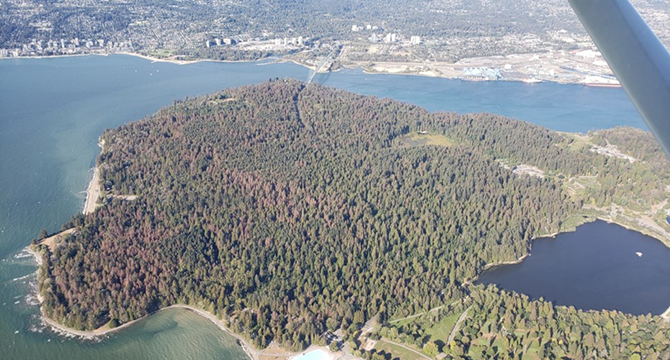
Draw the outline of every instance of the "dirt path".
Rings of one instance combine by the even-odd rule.
[[[458,300],[449,304],[442,305],[438,307],[436,307],[425,312],[423,312],[409,316],[402,318],[392,320],[387,323],[391,324],[396,323],[405,320],[411,319],[422,316],[423,315],[430,312],[434,312],[439,310],[448,306],[454,305],[461,301],[462,300]]]

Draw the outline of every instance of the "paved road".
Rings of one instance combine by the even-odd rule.
[[[472,308],[472,305],[466,309],[459,318],[454,327],[452,330],[447,342],[447,345],[451,344],[456,334],[460,329],[460,326],[465,319],[467,318],[469,310]]]

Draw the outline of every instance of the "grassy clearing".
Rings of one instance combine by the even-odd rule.
[[[392,359],[409,360],[427,360],[426,358],[414,352],[399,346],[390,343],[383,340],[379,340],[375,346],[375,350],[379,352],[383,352],[387,354],[391,354]]]
[[[46,245],[49,249],[52,254],[54,253],[56,248],[60,242],[70,235],[76,230],[75,228],[71,228],[71,229],[66,230],[49,237],[46,238],[42,240],[39,244]]]
[[[167,49],[159,49],[150,53],[150,56],[157,58],[167,58],[173,55],[171,51]]]
[[[442,319],[436,323],[430,328],[426,330],[426,334],[430,335],[432,340],[442,340],[445,344],[454,326],[458,320],[461,314],[455,314],[450,316],[449,316]]]
[[[397,139],[398,145],[405,147],[433,146],[449,147],[454,145],[454,142],[445,136],[444,135],[425,133],[412,132],[408,134]]]
[[[578,152],[586,149],[590,149],[592,145],[589,137],[581,134],[571,133],[559,132],[566,140],[556,145],[558,146],[566,148],[570,150]]]

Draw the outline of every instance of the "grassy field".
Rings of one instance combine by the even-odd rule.
[[[431,328],[426,330],[426,333],[431,336],[431,340],[441,340],[446,343],[450,334],[460,315],[461,314],[455,314],[450,316],[449,316],[442,319],[438,322],[434,324]]]
[[[437,134],[421,133],[413,132],[408,134],[397,139],[399,145],[407,147],[430,146],[436,146],[449,147],[454,145],[454,142],[445,136]]]
[[[387,354],[391,354],[391,359],[410,360],[427,360],[426,358],[412,351],[408,350],[404,348],[390,343],[383,340],[379,340],[374,348],[379,352],[383,352]]]
[[[155,51],[150,53],[150,56],[161,59],[163,58],[167,58],[171,56],[172,56],[172,52],[170,50],[166,49],[159,49]]]

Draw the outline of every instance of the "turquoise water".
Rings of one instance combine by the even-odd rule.
[[[83,191],[92,176],[91,170],[98,152],[97,139],[104,129],[142,118],[177,99],[208,93],[222,88],[257,83],[275,77],[292,77],[304,80],[310,75],[307,69],[292,64],[222,63],[206,62],[183,66],[166,63],[153,63],[139,58],[120,56],[93,56],[50,59],[0,60],[0,218],[0,358],[99,359],[244,359],[245,355],[232,339],[206,320],[184,310],[173,310],[162,312],[100,342],[67,339],[51,332],[40,325],[37,307],[30,295],[33,287],[35,263],[21,251],[43,227],[52,232],[83,208],[84,197]],[[425,77],[363,74],[359,69],[316,76],[316,81],[355,92],[393,98],[414,103],[432,110],[448,110],[460,112],[493,112],[537,123],[557,130],[578,131],[624,125],[645,128],[643,123],[621,89],[589,88],[556,84],[474,83]]]

